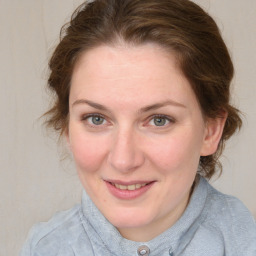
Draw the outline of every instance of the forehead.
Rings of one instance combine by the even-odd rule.
[[[93,100],[102,100],[107,101],[107,98],[118,97],[124,104],[131,100],[147,104],[151,101],[167,100],[171,99],[181,101],[180,103],[184,103],[187,101],[195,100],[194,94],[188,81],[181,71],[174,53],[167,52],[166,50],[154,44],[148,44],[139,46],[132,46],[122,45],[113,47],[104,45],[90,50],[82,54],[75,66],[72,77],[70,97],[71,101],[81,97],[89,97]]]
[[[168,52],[162,47],[156,44],[152,43],[143,44],[138,46],[129,45],[124,43],[121,43],[114,46],[103,45],[92,49],[82,53],[75,66],[73,73],[73,78],[82,68],[86,68],[88,74],[93,75],[100,69],[101,73],[97,75],[101,78],[109,78],[109,71],[122,71],[127,77],[127,72],[131,71],[135,75],[141,75],[145,70],[153,67],[155,70],[157,67],[158,75],[162,76],[166,70],[166,68],[176,68],[175,72],[181,72],[178,67],[178,63],[175,56],[174,52]],[[115,79],[119,77],[119,79],[125,79],[125,77],[120,76],[120,73],[116,73],[115,78],[111,72],[111,76]],[[157,75],[156,71],[152,76]],[[164,71],[160,73],[159,71]]]

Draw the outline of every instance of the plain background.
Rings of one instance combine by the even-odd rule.
[[[0,0],[0,84],[1,88],[0,99],[0,116],[1,120],[0,135],[0,256],[17,255],[27,235],[28,231],[34,223],[48,220],[56,211],[69,208],[80,201],[81,187],[78,180],[71,160],[61,161],[61,149],[57,147],[55,136],[47,132],[42,126],[42,122],[39,118],[46,110],[49,104],[49,96],[46,92],[45,88],[47,76],[47,62],[54,47],[57,43],[61,25],[68,21],[72,11],[83,1],[75,0]],[[226,193],[234,195],[241,199],[256,217],[256,173],[255,169],[256,161],[256,103],[255,99],[256,93],[256,72],[255,68],[256,58],[256,0],[195,0],[213,16],[219,25],[223,35],[232,54],[236,72],[233,82],[233,102],[245,113],[244,126],[241,132],[228,143],[223,157],[224,171],[220,179],[213,183],[217,188]]]

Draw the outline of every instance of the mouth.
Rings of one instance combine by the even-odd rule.
[[[116,183],[114,183],[110,182],[110,184],[121,190],[126,190],[133,191],[141,188],[142,187],[143,187],[149,184],[150,183],[139,183],[128,185],[124,185]]]
[[[107,186],[111,194],[120,199],[134,199],[141,196],[152,187],[155,182],[156,181],[136,181],[132,182],[112,181],[107,181],[105,180]]]

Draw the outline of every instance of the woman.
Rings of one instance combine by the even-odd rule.
[[[49,86],[56,95],[55,105],[48,113],[48,125],[55,128],[66,139],[74,159],[79,177],[85,190],[81,205],[56,215],[48,222],[34,227],[21,254],[35,256],[68,255],[175,255],[208,255],[241,255],[256,256],[256,225],[248,210],[238,199],[220,193],[210,186],[206,180],[211,178],[220,168],[218,160],[226,141],[241,125],[240,112],[229,104],[229,88],[233,73],[233,67],[229,54],[213,19],[193,2],[186,0],[95,0],[83,4],[74,13],[70,23],[63,28],[61,40],[50,61]]]

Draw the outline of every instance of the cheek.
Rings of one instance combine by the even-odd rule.
[[[80,171],[85,172],[92,172],[96,171],[104,160],[104,158],[106,154],[106,143],[102,143],[102,140],[99,138],[92,138],[88,136],[80,136],[76,134],[76,135],[72,136],[72,140],[71,141],[70,146],[75,162],[76,165]]]
[[[200,155],[200,144],[197,140],[192,134],[185,133],[177,134],[169,138],[165,138],[163,141],[159,141],[151,144],[152,151],[151,152],[151,158],[154,163],[159,166],[159,169],[166,171],[170,170],[179,172],[184,169],[186,170],[197,169],[198,164]]]
[[[173,169],[178,167],[183,159],[185,154],[184,149],[178,140],[174,139],[170,139],[169,141],[165,141],[167,142],[162,146],[155,147],[156,151],[153,155],[154,159],[154,162],[162,167],[163,170],[172,168]]]

